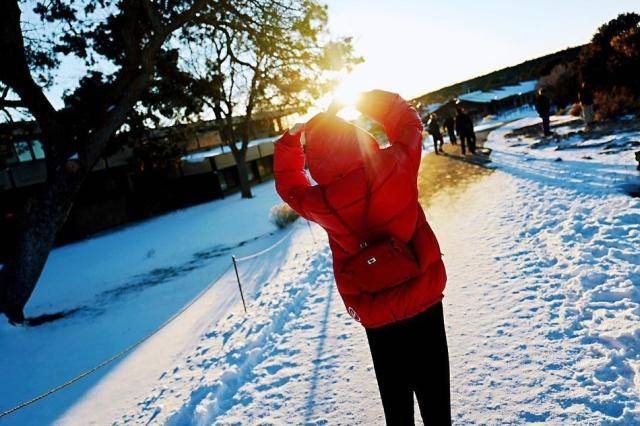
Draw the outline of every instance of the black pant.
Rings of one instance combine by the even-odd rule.
[[[452,128],[450,129],[448,129],[448,134],[451,144],[453,144],[455,145],[457,141],[454,129]]]
[[[442,148],[444,143],[444,139],[442,134],[440,133],[436,133],[438,134],[432,134],[433,141],[434,145],[434,149],[436,154],[440,151],[442,151]],[[438,142],[440,142],[440,146],[438,149]]]
[[[548,116],[541,116],[542,120],[544,136],[548,136],[551,135],[550,126],[550,117]]]
[[[476,152],[476,137],[475,132],[471,132],[468,136],[467,140],[468,146],[469,149],[472,154],[475,154]]]
[[[459,135],[461,144],[461,151],[464,156],[466,152],[467,147],[471,153],[475,155],[476,147],[476,138],[475,133],[465,133]]]
[[[414,425],[414,407],[413,394],[415,393],[424,425],[451,425],[448,350],[444,325],[442,303],[438,303],[424,312],[410,319],[379,328],[367,329],[367,334],[387,425]]]

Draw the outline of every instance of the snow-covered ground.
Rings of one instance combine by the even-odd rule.
[[[230,265],[230,255],[235,254],[240,256],[266,248],[284,234],[268,221],[268,210],[275,204],[281,202],[274,190],[272,181],[254,188],[255,199],[243,200],[237,195],[162,216],[56,249],[52,252],[36,290],[26,309],[26,314],[31,317],[61,311],[71,312],[66,318],[36,327],[13,327],[0,315],[0,378],[0,412],[60,384],[117,353],[150,333],[188,302]],[[71,406],[81,399],[114,368],[114,364],[33,406],[9,417],[0,418],[0,424],[44,424],[61,416]],[[221,315],[239,300],[236,293],[215,294],[210,309]],[[152,350],[159,354],[144,362],[145,366],[172,361],[164,355],[180,343],[173,341]]]
[[[495,147],[502,150],[507,150],[512,154],[535,158],[579,162],[586,168],[592,167],[597,168],[600,163],[630,169],[634,169],[637,164],[634,157],[634,152],[640,150],[640,126],[633,122],[623,122],[615,124],[595,126],[590,132],[586,132],[581,119],[569,116],[557,116],[552,119],[553,133],[552,137],[541,139],[538,135],[537,125],[541,120],[537,117],[528,117],[508,124],[502,127],[494,139]]]
[[[477,132],[498,127],[508,122],[525,118],[537,118],[538,115],[535,109],[532,105],[525,104],[523,106],[509,110],[504,111],[499,114],[486,116],[474,126],[475,131]]]
[[[473,183],[441,191],[430,200],[427,216],[441,243],[449,278],[444,302],[451,362],[453,416],[455,424],[640,424],[640,199],[627,196],[620,188],[638,183],[631,164],[592,160],[558,162],[531,146],[513,146],[505,137],[508,132],[531,123],[526,120],[492,132],[488,141],[496,170]],[[264,255],[238,263],[241,277],[247,288],[248,314],[243,313],[232,272],[228,272],[215,286],[171,324],[107,370],[13,416],[0,419],[0,424],[45,424],[56,420],[62,424],[383,424],[383,416],[364,330],[345,313],[332,277],[330,253],[320,229],[313,226],[313,235],[302,221],[294,225],[291,236]],[[101,311],[85,310],[56,323],[30,329],[0,326],[0,352],[9,355],[10,364],[1,363],[0,401],[3,409],[119,350],[167,318],[228,265],[228,253],[248,254],[286,237],[286,231],[273,234],[265,213],[277,201],[272,182],[261,186],[255,201],[228,200],[194,208],[58,250],[47,267],[46,285],[34,298],[29,313],[94,305],[102,291],[86,289],[76,297],[69,294],[84,283],[99,289],[117,288],[149,271],[143,262],[153,262],[152,268],[187,265],[194,254],[224,240],[224,260],[210,257],[196,268],[151,287],[97,304]],[[237,243],[265,233],[265,237],[232,249]],[[209,228],[219,229],[220,235],[208,236]]]

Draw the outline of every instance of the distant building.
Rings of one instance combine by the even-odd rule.
[[[59,236],[59,241],[69,241],[131,221],[179,208],[219,198],[238,190],[239,179],[235,161],[229,147],[223,145],[219,132],[219,122],[213,120],[148,130],[142,137],[151,140],[178,138],[185,143],[187,154],[163,171],[162,175],[150,177],[136,168],[134,154],[129,145],[125,144],[115,152],[100,159],[88,177],[75,202],[66,224]],[[0,123],[0,234],[15,221],[24,200],[46,181],[45,152],[39,138],[39,130],[34,122],[18,122],[14,123]],[[289,110],[254,113],[250,130],[251,142],[246,154],[249,176],[252,183],[272,178],[274,139],[282,132],[294,111]],[[118,137],[127,139],[126,133]]]
[[[427,105],[422,108],[421,112],[423,117],[434,112],[440,116],[445,116],[455,112],[456,105],[462,106],[476,120],[488,115],[493,115],[534,102],[535,96],[536,80],[531,80],[522,82],[518,84],[505,86],[489,91],[475,91],[460,95],[443,103]]]

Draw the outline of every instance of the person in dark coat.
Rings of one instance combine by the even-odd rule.
[[[450,141],[451,145],[456,145],[457,141],[455,131],[455,122],[454,115],[450,113],[444,121],[444,127],[446,128]]]
[[[444,140],[440,128],[440,123],[436,114],[432,113],[429,120],[427,124],[427,128],[430,135],[432,136],[434,145],[434,151],[436,155],[444,152],[443,149]],[[439,148],[438,147],[438,142],[440,143]]]
[[[578,95],[581,106],[583,119],[587,128],[593,123],[594,117],[594,106],[593,93],[590,87],[586,82],[582,82],[581,86],[579,90]]]
[[[468,148],[471,153],[475,155],[476,147],[476,138],[473,123],[470,117],[462,107],[458,106],[456,109],[457,112],[455,120],[455,125],[461,144],[461,149],[462,155],[466,155],[466,149]]]
[[[551,135],[550,126],[550,100],[545,89],[541,88],[538,92],[535,103],[535,108],[539,115],[542,119],[543,128],[543,132],[545,137]]]

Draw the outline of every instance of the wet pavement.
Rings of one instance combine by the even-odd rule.
[[[491,174],[494,170],[486,165],[477,165],[460,159],[460,145],[453,145],[446,143],[443,149],[449,155],[436,155],[432,152],[423,157],[418,179],[419,197],[420,202],[425,208],[429,207],[436,194],[454,197],[458,194],[462,194],[470,184]],[[478,133],[478,146],[481,146],[486,139],[486,134]],[[431,143],[430,136],[426,143]]]

